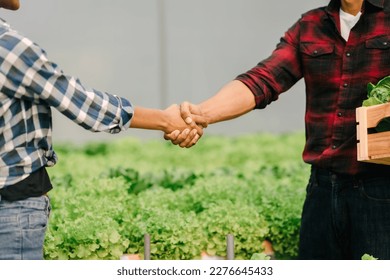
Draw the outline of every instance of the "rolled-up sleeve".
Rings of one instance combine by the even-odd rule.
[[[287,91],[290,88],[302,77],[301,65],[300,61],[298,44],[297,40],[299,32],[299,24],[296,23],[286,32],[284,37],[282,37],[276,48],[270,56],[257,64],[257,65],[245,73],[244,73],[235,78],[242,82],[251,90],[255,97],[256,103],[256,108],[264,108],[273,101],[277,100],[280,93]]]

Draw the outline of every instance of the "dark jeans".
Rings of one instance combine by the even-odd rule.
[[[390,260],[390,175],[374,177],[370,176],[358,177],[339,175],[320,169],[313,168],[307,189],[307,194],[302,215],[300,238],[299,258],[315,260],[360,259],[366,253],[380,259]]]

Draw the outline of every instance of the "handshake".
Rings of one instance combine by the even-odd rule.
[[[234,80],[226,85],[212,97],[204,101],[198,105],[192,104],[188,102],[184,102],[180,105],[172,105],[164,110],[147,109],[138,107],[135,108],[135,113],[129,127],[159,130],[163,130],[165,139],[183,148],[189,148],[196,144],[203,134],[203,129],[211,124],[236,118],[253,110],[257,104],[254,95],[246,85],[240,81]]]
[[[195,105],[188,102],[184,102],[179,105],[174,104],[169,107],[163,111],[165,121],[164,122],[165,124],[162,130],[164,131],[164,139],[170,141],[175,145],[177,145],[183,148],[189,148],[195,145],[200,138],[203,134],[203,129],[207,127],[209,123],[208,118],[203,114],[199,105]]]

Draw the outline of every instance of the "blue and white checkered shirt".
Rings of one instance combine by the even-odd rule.
[[[58,160],[52,146],[51,106],[56,109],[73,121],[86,129],[97,132],[103,131],[111,133],[117,133],[128,128],[134,111],[132,105],[128,100],[102,92],[85,88],[78,79],[64,74],[57,65],[49,61],[44,50],[27,38],[21,35],[10,27],[6,22],[0,20],[0,176],[0,189],[6,186],[12,185],[24,179],[31,173],[44,166],[52,166]]]

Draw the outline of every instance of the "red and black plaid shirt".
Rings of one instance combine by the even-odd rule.
[[[353,174],[365,173],[377,171],[390,171],[390,167],[367,163],[357,162],[356,127],[355,109],[361,106],[363,101],[367,96],[367,86],[369,82],[375,83],[385,76],[390,75],[390,0],[365,0],[363,12],[359,21],[351,31],[348,43],[343,39],[340,32],[340,22],[339,18],[340,0],[332,0],[328,6],[312,10],[304,14],[285,34],[270,57],[262,61],[255,67],[236,78],[248,86],[255,96],[258,108],[263,108],[271,102],[277,99],[279,94],[289,89],[300,79],[304,77],[306,88],[306,111],[305,115],[306,135],[306,143],[303,154],[303,158],[305,162],[340,173]]]

